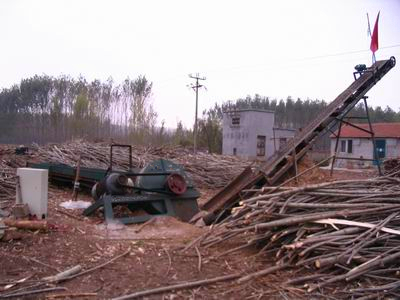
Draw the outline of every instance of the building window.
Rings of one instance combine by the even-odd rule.
[[[348,140],[347,143],[347,153],[351,153],[349,154],[353,153],[353,148],[352,150],[353,146],[353,142],[352,140]]]
[[[266,137],[264,136],[259,136],[261,135],[257,136],[257,156],[265,156],[265,147]]]
[[[237,154],[237,148],[233,148],[233,155],[236,156]]]
[[[287,139],[286,138],[279,138],[279,149],[282,149],[286,143],[287,141]]]
[[[343,140],[342,139],[341,144],[340,152],[346,152],[346,142],[347,141]]]
[[[232,125],[240,125],[240,117],[232,117]]]

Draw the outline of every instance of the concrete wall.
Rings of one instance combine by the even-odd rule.
[[[281,139],[285,139],[286,141],[287,142],[295,136],[296,130],[292,129],[278,128],[274,128],[275,142],[275,151],[279,150],[280,148],[284,146],[285,143],[282,141],[281,143]]]
[[[395,158],[400,157],[400,139],[386,139],[386,157],[389,158]]]
[[[340,138],[338,146],[338,156],[343,157],[357,158],[374,159],[373,151],[374,152],[372,140],[369,138]],[[386,140],[386,158],[391,158],[400,157],[400,139],[388,138],[378,138],[375,140]],[[335,167],[351,168],[364,167],[372,166],[372,162],[364,162],[348,160],[341,159],[343,160],[336,160]],[[334,155],[335,149],[336,138],[331,138],[331,155]],[[353,140],[353,149],[352,153],[347,153],[348,140]],[[341,152],[341,141],[346,141],[346,147],[345,152]]]
[[[224,113],[223,118],[223,145],[222,150],[223,154],[230,155],[234,154],[234,150],[236,147],[236,155],[247,158],[265,159],[274,153],[273,133],[274,119],[274,113],[269,111],[245,110],[232,112]],[[265,156],[257,156],[257,136],[265,136]],[[234,118],[239,118],[241,124],[233,124],[232,122]]]

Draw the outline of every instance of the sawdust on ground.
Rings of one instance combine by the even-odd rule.
[[[357,178],[362,179],[371,178],[379,175],[376,168],[365,169],[361,172],[356,172],[349,170],[342,170],[334,169],[332,176],[329,168],[323,167],[315,167],[315,168],[298,177],[297,181],[293,180],[286,185],[289,186],[302,186],[306,185],[339,180],[344,180]],[[298,173],[303,172],[315,166],[315,164],[307,155],[302,158],[298,165]]]
[[[103,223],[96,226],[95,233],[93,233],[101,238],[110,239],[119,239],[142,240],[152,240],[157,239],[161,240],[165,239],[182,240],[187,240],[199,236],[203,231],[203,229],[187,223],[182,222],[171,216],[158,216],[142,224],[135,224],[125,225],[116,221],[114,223],[106,224]]]

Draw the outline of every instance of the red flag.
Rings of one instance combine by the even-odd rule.
[[[379,12],[377,16],[377,18],[374,27],[371,39],[370,49],[374,54],[378,49],[379,45],[378,44],[378,24],[380,12]]]

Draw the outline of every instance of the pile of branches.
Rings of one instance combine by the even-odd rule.
[[[238,174],[249,164],[248,161],[235,157],[211,154],[199,152],[195,156],[190,149],[177,146],[148,147],[140,146],[132,146],[132,163],[134,168],[142,168],[152,161],[158,159],[162,158],[171,160],[183,166],[185,170],[193,180],[196,186],[200,187],[215,188],[223,187]],[[50,144],[44,147],[35,146],[36,160],[47,162],[62,163],[73,166],[78,162],[79,155],[81,159],[81,166],[106,169],[109,165],[110,149],[110,145],[106,143],[92,143],[81,141],[61,144]],[[113,167],[126,170],[129,166],[128,153],[127,149],[115,148],[113,154]]]
[[[5,168],[1,167],[0,172],[0,202],[5,201],[12,199],[16,199],[15,198],[16,176],[14,170],[7,168]],[[1,205],[0,208],[1,210]]]
[[[0,202],[12,199],[15,199],[16,174],[15,167],[21,167],[25,166],[25,162],[21,159],[17,158],[13,158],[15,151],[15,146],[3,145],[0,149]]]
[[[168,159],[183,166],[185,170],[193,180],[195,185],[198,187],[213,189],[223,187],[243,170],[250,162],[236,157],[212,154],[201,152],[194,155],[191,149],[175,146],[150,147],[136,146],[132,147],[132,160],[133,168],[142,168],[152,161],[161,158]],[[2,160],[0,163],[0,168],[15,173],[14,168],[25,166],[27,160],[34,162],[42,162],[61,163],[72,166],[76,166],[79,158],[83,167],[87,167],[107,169],[109,165],[110,151],[110,144],[106,143],[93,143],[77,140],[72,142],[60,144],[49,144],[44,146],[40,146],[35,144],[29,147],[29,156],[15,155],[15,146],[8,146],[3,145],[0,149],[0,154],[2,154]],[[115,148],[113,154],[113,167],[117,169],[127,170],[129,166],[128,152],[127,149]],[[3,187],[4,178],[0,175],[0,189]],[[8,188],[8,182],[4,187]],[[12,186],[13,192],[15,191],[13,184]]]
[[[398,174],[397,171],[400,171],[400,162],[400,158],[391,158],[393,159],[388,159],[384,161],[383,165],[384,169],[384,173],[387,174],[395,173],[395,171],[398,175],[396,176],[400,176],[400,172]]]
[[[342,292],[341,297],[374,298],[383,294],[400,299],[400,179],[393,176],[385,176],[367,180],[344,180],[297,187],[265,187],[261,189],[248,191],[256,194],[240,202],[240,206],[233,209],[232,214],[199,239],[198,243],[203,247],[209,247],[231,239],[239,243],[238,247],[226,251],[221,256],[247,247],[259,248],[259,255],[267,255],[274,258],[276,265],[248,276],[262,275],[284,269],[290,269],[300,276],[287,281],[288,286],[304,287],[304,292],[312,293],[316,292],[328,294]]]

